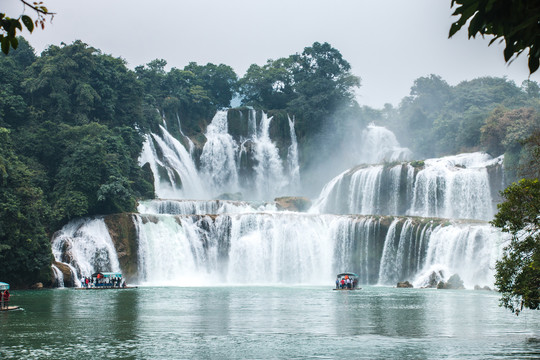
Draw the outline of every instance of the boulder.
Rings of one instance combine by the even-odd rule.
[[[439,282],[444,278],[442,271],[438,271],[438,272],[433,271],[430,275],[428,279],[428,284],[424,287],[427,288],[435,288],[437,287]]]
[[[30,287],[33,289],[43,289],[43,283],[39,282],[34,284]]]
[[[461,279],[458,274],[454,274],[449,278],[447,282],[445,282],[441,280],[437,285],[437,289],[464,289],[463,281]]]
[[[304,212],[308,210],[311,206],[311,200],[305,197],[295,197],[290,196],[286,197],[279,197],[274,199],[278,210],[282,210],[300,212]]]
[[[410,282],[406,281],[402,282],[398,282],[397,284],[397,288],[413,288],[413,286]]]

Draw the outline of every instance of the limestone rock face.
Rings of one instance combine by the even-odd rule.
[[[73,287],[74,285],[74,281],[72,272],[69,266],[64,263],[55,261],[52,263],[62,272],[64,284],[65,287]]]
[[[279,210],[283,210],[300,212],[304,212],[308,210],[311,206],[311,200],[305,197],[294,197],[280,197],[275,199],[276,205]]]
[[[138,273],[137,265],[138,261],[137,255],[138,251],[138,246],[136,229],[132,217],[134,215],[127,213],[121,213],[119,214],[109,215],[105,217],[105,221],[116,250],[121,269],[124,277],[128,283],[132,282],[137,279]]]

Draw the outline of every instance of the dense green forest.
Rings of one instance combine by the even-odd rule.
[[[182,130],[178,121],[168,121],[170,132],[179,136],[180,129],[200,147],[205,143],[204,133],[216,110],[229,107],[233,99],[240,99],[241,105],[263,110],[275,117],[295,117],[302,167],[308,167],[316,157],[331,157],[333,147],[345,138],[355,136],[350,127],[361,127],[373,122],[394,130],[403,145],[410,147],[419,159],[467,151],[485,150],[495,157],[504,153],[510,177],[538,177],[540,86],[529,80],[519,86],[505,78],[479,78],[452,86],[435,74],[420,78],[412,85],[410,94],[396,107],[387,104],[382,110],[360,106],[354,97],[360,81],[339,51],[327,44],[315,43],[296,54],[250,67],[241,79],[228,65],[190,63],[182,69],[174,68],[166,71],[167,61],[159,59],[130,70],[124,60],[107,55],[81,41],[49,47],[39,57],[23,38],[19,38],[17,49],[0,56],[0,262],[0,278],[17,286],[26,286],[37,281],[47,283],[50,279],[50,236],[71,219],[83,216],[136,211],[137,199],[154,197],[152,172],[137,163],[145,134],[156,130],[164,119],[182,118]]]

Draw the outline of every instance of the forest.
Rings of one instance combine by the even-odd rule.
[[[229,65],[188,63],[183,69],[168,68],[165,60],[157,59],[131,70],[121,58],[112,57],[80,41],[49,47],[38,56],[24,38],[18,38],[18,48],[0,56],[0,230],[0,278],[19,287],[26,287],[36,282],[50,283],[52,257],[50,243],[52,234],[73,218],[136,211],[137,200],[154,198],[152,171],[138,164],[145,134],[155,130],[166,119],[182,118],[182,129],[177,121],[169,121],[169,131],[179,136],[181,130],[199,146],[203,146],[205,130],[217,110],[230,107],[232,101],[264,111],[276,118],[294,117],[296,123],[301,169],[308,169],[316,155],[330,158],[341,141],[350,140],[352,127],[364,127],[370,123],[385,126],[396,133],[401,144],[410,148],[418,160],[469,151],[485,151],[494,156],[505,154],[505,168],[508,183],[521,178],[537,178],[539,173],[540,119],[540,87],[536,82],[527,80],[518,85],[504,78],[485,77],[462,82],[453,86],[437,75],[429,74],[414,81],[409,94],[396,107],[388,104],[381,110],[360,105],[354,94],[362,84],[339,51],[327,43],[315,43],[288,57],[251,65],[243,77],[239,77]]]

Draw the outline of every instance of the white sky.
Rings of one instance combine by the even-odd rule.
[[[157,58],[165,59],[170,67],[182,68],[192,60],[200,64],[213,63],[231,65],[241,78],[251,63],[263,65],[267,59],[274,59],[302,52],[303,48],[315,42],[328,42],[339,51],[351,65],[353,73],[362,78],[362,86],[358,92],[359,104],[380,108],[386,103],[397,105],[402,98],[408,95],[414,79],[433,73],[439,75],[452,85],[481,76],[505,76],[519,84],[528,77],[526,56],[522,56],[508,67],[503,61],[502,45],[487,47],[489,39],[467,40],[465,28],[452,39],[447,39],[450,23],[456,19],[451,17],[450,0],[145,0],[42,0],[49,10],[56,13],[52,23],[47,22],[45,30],[35,30],[33,34],[23,33],[39,54],[50,44],[70,43],[78,39],[109,54],[126,59],[131,69]],[[16,18],[23,10],[19,0],[1,0],[0,10]],[[530,79],[538,82],[540,75],[534,74]],[[34,19],[35,15],[29,8],[25,12]]]

